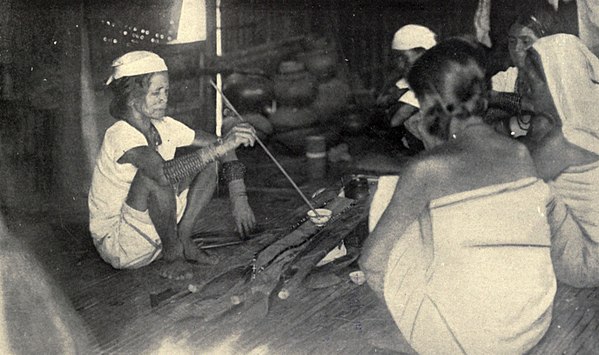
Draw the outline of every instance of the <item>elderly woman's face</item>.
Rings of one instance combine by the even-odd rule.
[[[508,45],[510,56],[514,65],[520,68],[524,68],[524,62],[526,55],[526,51],[539,39],[536,35],[530,28],[522,26],[518,24],[515,24],[510,27]]]
[[[168,72],[160,72],[152,75],[145,96],[141,97],[136,106],[135,104],[135,109],[145,117],[153,119],[161,119],[165,117],[168,100],[169,84]]]

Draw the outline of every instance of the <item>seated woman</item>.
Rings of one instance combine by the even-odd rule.
[[[385,210],[378,221],[378,215],[371,216],[372,232],[366,240],[360,264],[370,286],[385,303],[401,332],[416,351],[423,354],[476,353],[522,353],[533,347],[549,328],[556,283],[550,256],[550,229],[544,212],[550,197],[549,187],[537,177],[533,162],[525,146],[515,140],[497,133],[480,118],[486,108],[489,91],[484,69],[484,55],[481,48],[463,40],[452,39],[433,47],[417,61],[409,75],[409,82],[421,105],[429,149],[414,159],[400,175],[390,199],[378,190],[372,202],[372,213]]]
[[[250,125],[242,124],[231,129],[222,142],[218,142],[216,137],[200,130],[196,131],[165,115],[168,100],[169,82],[166,64],[157,54],[145,51],[133,51],[113,61],[113,74],[108,82],[115,95],[109,111],[117,121],[107,129],[95,166],[88,201],[90,212],[90,229],[94,244],[102,258],[116,268],[137,268],[147,265],[160,256],[164,259],[160,271],[161,276],[176,279],[192,277],[191,267],[186,260],[211,263],[217,262],[195,247],[191,239],[192,230],[201,212],[211,198],[216,186],[215,160],[223,159],[223,174],[229,185],[233,211],[238,228],[242,235],[254,226],[255,218],[247,200],[243,178],[244,166],[235,158],[234,149],[241,145],[254,145],[255,131]],[[177,147],[194,146],[201,149],[173,160]]]
[[[527,105],[523,106],[520,100],[521,95],[520,84],[522,80],[521,70],[524,66],[524,60],[526,56],[526,51],[540,38],[551,35],[560,30],[560,23],[555,10],[548,2],[530,2],[523,5],[523,10],[509,29],[508,36],[508,44],[509,56],[513,66],[504,71],[496,73],[492,78],[492,92],[488,109],[485,119],[494,123],[500,132],[516,137],[526,135],[529,125],[529,118],[525,113],[531,109]]]
[[[527,58],[524,73],[523,100],[530,100],[539,116],[533,119],[530,134],[522,141],[528,146],[540,176],[549,183],[556,197],[550,214],[552,225],[552,255],[556,274],[559,280],[577,287],[594,287],[599,285],[599,112],[597,105],[599,101],[599,59],[592,54],[576,36],[559,34],[539,39],[533,46]]]

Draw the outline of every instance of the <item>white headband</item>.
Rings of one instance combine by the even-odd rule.
[[[147,51],[132,51],[114,60],[112,64],[113,72],[105,84],[108,85],[113,81],[123,77],[139,75],[163,71],[167,71],[168,69],[163,59],[155,53]]]
[[[406,25],[399,29],[394,35],[392,43],[392,49],[397,50],[408,50],[421,47],[428,50],[429,49],[437,44],[434,33],[426,27],[418,25]]]

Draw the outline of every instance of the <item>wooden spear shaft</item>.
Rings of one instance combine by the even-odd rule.
[[[282,166],[266,147],[259,137],[255,136],[256,141],[262,148],[292,185],[313,212],[315,216],[320,217],[320,215],[304,194],[300,189]],[[213,80],[209,80],[211,84],[214,88],[221,96],[226,105],[242,122],[246,121],[239,113],[228,99],[220,89],[214,82]]]

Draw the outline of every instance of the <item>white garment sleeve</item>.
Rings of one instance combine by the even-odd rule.
[[[405,103],[420,109],[419,103],[416,97],[414,92],[411,90],[409,90],[401,96],[399,100],[399,102]]]
[[[106,133],[104,142],[107,153],[110,154],[111,158],[114,162],[118,161],[127,151],[133,148],[141,146],[147,146],[148,144],[144,135],[136,129],[126,123],[122,124],[123,125],[117,124],[110,128]]]
[[[514,93],[515,91],[516,84],[518,73],[518,69],[515,67],[510,67],[505,71],[501,71],[494,75],[491,79],[492,84],[492,88],[494,91],[503,92]]]
[[[369,212],[369,232],[373,231],[382,215],[387,208],[395,191],[397,184],[399,180],[399,176],[390,176],[380,176],[378,182],[377,189],[372,200]]]
[[[174,119],[169,117],[164,117],[165,124],[168,128],[169,133],[167,139],[172,144],[177,147],[188,146],[192,144],[195,138],[195,131],[183,123]]]

